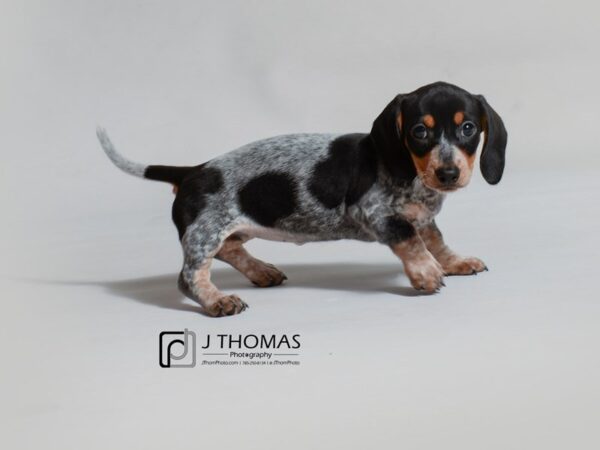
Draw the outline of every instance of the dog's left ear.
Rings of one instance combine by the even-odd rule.
[[[379,147],[385,148],[398,147],[398,142],[400,141],[400,137],[402,124],[402,102],[405,96],[403,93],[395,97],[384,109],[375,120],[372,127],[371,135]]]
[[[407,97],[407,94],[400,94],[395,97],[384,109],[375,120],[372,127],[370,135],[388,170],[392,176],[398,180],[409,182],[416,176],[416,169],[402,138],[403,117],[402,116],[403,103]]]
[[[502,177],[505,165],[505,153],[507,142],[507,133],[502,120],[493,108],[489,105],[484,97],[480,95],[476,97],[479,101],[481,110],[481,121],[485,135],[484,142],[480,159],[480,166],[481,172],[484,178],[488,183],[493,185],[498,183]]]

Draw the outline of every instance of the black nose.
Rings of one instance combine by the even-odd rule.
[[[458,167],[454,165],[451,166],[447,166],[439,168],[435,170],[435,174],[441,183],[447,185],[455,183],[459,179],[460,171]]]

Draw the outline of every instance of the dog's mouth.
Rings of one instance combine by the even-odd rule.
[[[457,184],[452,184],[454,185],[446,185],[436,186],[432,187],[432,189],[445,193],[455,192],[456,191],[463,187]]]
[[[457,183],[448,183],[444,184],[437,182],[437,180],[433,180],[429,177],[424,174],[418,174],[423,184],[428,188],[438,192],[445,193],[449,193],[454,192],[464,187],[464,185]]]

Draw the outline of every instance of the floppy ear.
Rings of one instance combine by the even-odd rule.
[[[402,138],[402,104],[406,96],[405,94],[400,94],[395,97],[384,109],[375,120],[372,127],[370,135],[377,150],[383,160],[388,171],[394,176],[400,179],[408,181],[413,179],[416,175],[416,169]]]
[[[507,143],[507,133],[502,120],[496,112],[487,102],[482,95],[477,96],[480,103],[481,111],[481,120],[485,134],[480,163],[481,172],[484,178],[488,183],[493,185],[498,183],[502,177],[505,165],[505,151]]]
[[[384,109],[375,120],[371,131],[371,135],[378,146],[383,147],[396,146],[400,138],[402,122],[402,101],[405,96],[401,94],[395,97]]]

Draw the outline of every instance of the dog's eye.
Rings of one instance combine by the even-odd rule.
[[[461,129],[461,134],[465,137],[470,137],[474,135],[476,131],[476,127],[474,123],[470,121],[467,121],[462,124]]]
[[[415,139],[422,140],[426,138],[428,134],[428,131],[426,127],[422,124],[418,124],[414,126],[413,126],[411,130],[411,134]]]

